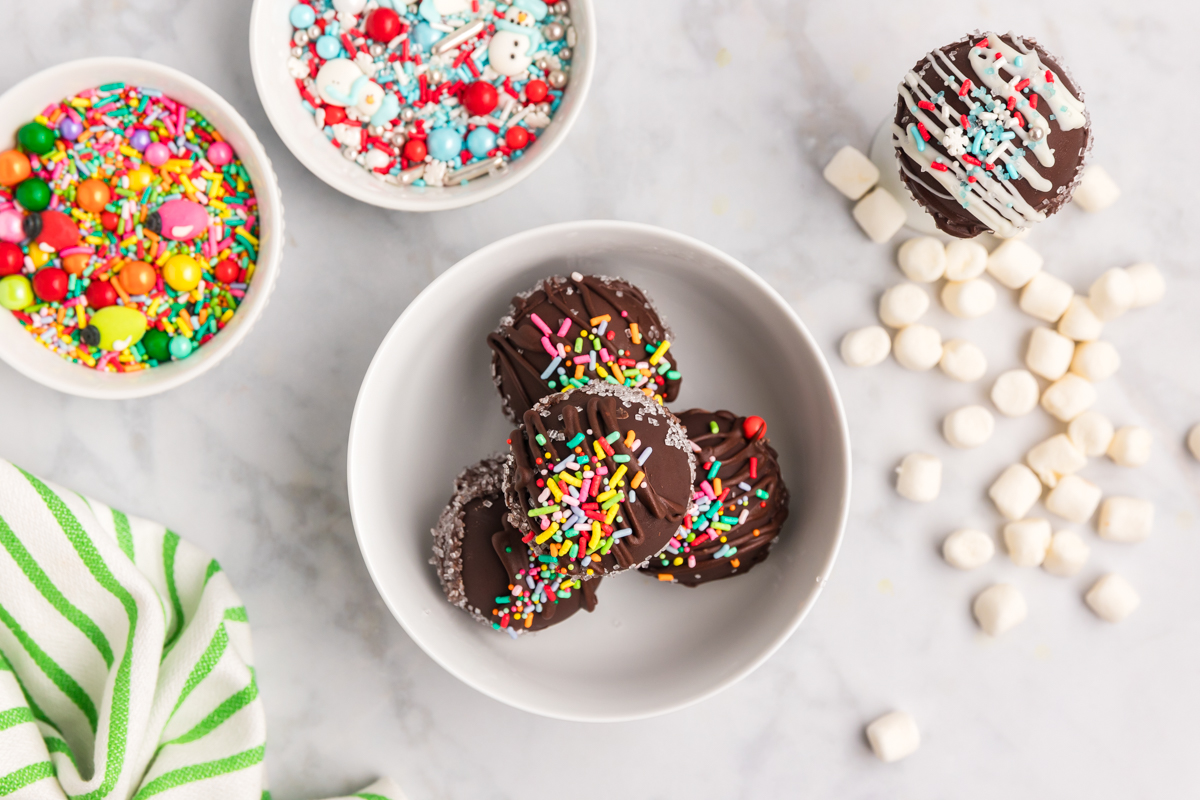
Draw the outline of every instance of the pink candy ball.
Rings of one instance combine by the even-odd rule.
[[[166,146],[160,142],[153,142],[146,147],[144,154],[145,159],[151,166],[158,167],[166,163],[170,158],[170,152]]]
[[[0,212],[0,240],[16,243],[20,243],[26,238],[22,227],[23,219],[23,213],[14,209],[10,209]]]
[[[231,146],[228,143],[221,141],[211,143],[207,150],[207,159],[213,166],[220,167],[225,165],[231,162],[234,154]]]

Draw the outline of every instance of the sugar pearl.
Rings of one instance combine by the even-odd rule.
[[[1102,619],[1111,623],[1117,623],[1128,617],[1140,605],[1140,597],[1128,581],[1114,572],[1100,578],[1089,590],[1085,596],[1086,604]]]
[[[1152,503],[1141,499],[1117,496],[1106,499],[1101,508],[1097,529],[1100,536],[1107,540],[1126,543],[1134,543],[1144,541],[1150,534],[1153,526],[1154,514],[1154,507]]]
[[[939,365],[944,373],[955,380],[962,382],[974,382],[983,377],[987,369],[987,361],[982,349],[967,341],[958,338],[945,342]]]
[[[988,259],[988,252],[983,246],[971,240],[956,239],[945,246],[946,263],[945,268],[945,277],[952,281],[966,281],[980,277],[986,271]]]
[[[975,569],[990,560],[994,554],[995,546],[991,537],[982,531],[970,529],[954,531],[944,542],[942,549],[943,557],[950,565],[963,570]]]
[[[929,297],[925,290],[913,283],[899,283],[885,291],[879,302],[879,316],[882,322],[892,328],[903,328],[916,322],[928,310],[930,303]]]
[[[986,408],[978,405],[973,405],[956,409],[945,416],[943,423],[943,432],[946,439],[952,446],[965,449],[977,447],[985,443],[992,435],[994,428],[994,418]]]
[[[1048,328],[1039,327],[1033,329],[1026,352],[1025,361],[1031,372],[1052,381],[1057,380],[1067,373],[1076,350],[1074,341]]]
[[[914,453],[905,457],[897,469],[897,492],[902,496],[916,502],[930,502],[938,497],[942,476],[942,465],[939,459],[932,455],[921,453]]]
[[[1026,619],[1028,610],[1024,597],[1014,586],[1007,584],[996,584],[987,588],[975,598],[972,609],[978,623],[984,632],[992,636],[997,636],[1011,629]]]
[[[1042,566],[1048,573],[1061,577],[1069,577],[1077,574],[1087,561],[1090,553],[1090,548],[1078,534],[1070,530],[1062,530],[1054,533],[1044,560]]]
[[[894,711],[877,719],[867,726],[866,734],[872,750],[879,759],[885,762],[894,762],[909,756],[919,748],[920,742],[919,730],[912,716],[902,711]]]
[[[1006,416],[1013,417],[1022,416],[1029,413],[1037,406],[1040,392],[1036,378],[1027,370],[1013,370],[1001,374],[994,384],[990,395],[993,403],[1000,412]]]
[[[899,248],[897,256],[899,267],[910,280],[920,283],[928,283],[938,280],[943,276],[946,266],[946,256],[945,249],[941,241],[932,237],[917,237],[906,240]]]
[[[1152,445],[1152,436],[1149,430],[1135,426],[1126,426],[1116,430],[1107,452],[1108,456],[1117,464],[1128,467],[1140,467],[1149,461]]]
[[[885,329],[879,326],[870,326],[847,333],[842,340],[840,348],[841,355],[846,364],[853,367],[867,367],[877,365],[886,359],[891,349],[891,338]]]
[[[898,362],[907,369],[918,371],[928,370],[938,363],[942,354],[941,335],[934,329],[925,325],[915,324],[904,328],[896,334],[893,345],[893,352]]]
[[[1009,465],[989,489],[988,493],[1000,513],[1007,519],[1011,521],[1023,519],[1042,494],[1042,484],[1032,470],[1021,464]]]
[[[1114,428],[1108,418],[1096,411],[1087,411],[1072,420],[1068,427],[1068,435],[1074,445],[1085,455],[1089,457],[1098,457],[1106,453],[1114,435]]]
[[[942,303],[949,312],[960,318],[971,319],[980,317],[991,311],[996,303],[996,289],[988,282],[979,278],[961,282],[948,281],[940,294]]]

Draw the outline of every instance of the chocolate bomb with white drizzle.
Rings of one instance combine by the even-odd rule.
[[[677,582],[691,587],[744,573],[767,558],[789,513],[789,495],[780,473],[777,454],[766,437],[766,422],[757,416],[740,417],[730,412],[693,409],[678,414],[697,453],[699,465],[691,504],[683,524],[665,550],[641,570],[665,581]]]
[[[1010,238],[1052,214],[1069,200],[1080,178],[1091,143],[1090,119],[1075,83],[1055,59],[1031,38],[990,33],[975,34],[927,54],[901,82],[892,133],[902,180],[917,202],[929,212],[940,230],[957,238],[969,238],[988,231]]]
[[[492,351],[493,379],[502,398],[504,414],[518,423],[526,411],[544,396],[590,382],[615,380],[640,389],[663,402],[672,402],[678,394],[681,378],[673,351],[667,353],[673,337],[651,300],[637,287],[622,279],[573,273],[569,277],[553,276],[538,283],[532,290],[514,296],[509,313],[486,339]]]
[[[525,541],[561,571],[587,579],[593,576],[640,567],[665,547],[683,520],[695,475],[695,458],[683,427],[671,412],[634,388],[595,381],[583,387],[546,397],[523,415],[522,427],[512,433],[505,479],[505,496],[512,524],[523,532]]]
[[[510,525],[502,491],[505,455],[493,455],[465,469],[455,480],[453,494],[433,530],[433,563],[449,603],[469,613],[477,621],[515,637],[522,632],[541,630],[566,620],[580,610],[593,611],[600,578],[583,583],[548,567],[521,540],[521,534]]]

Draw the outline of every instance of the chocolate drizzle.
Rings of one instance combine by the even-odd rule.
[[[536,543],[535,536],[541,531],[526,512],[543,505],[537,499],[545,490],[552,466],[575,453],[578,459],[581,452],[590,459],[589,470],[603,465],[609,476],[625,464],[628,474],[623,486],[630,486],[636,470],[645,473],[635,490],[636,502],[629,502],[626,489],[622,488],[617,521],[605,528],[628,527],[633,532],[616,540],[606,552],[560,562],[569,572],[584,577],[635,568],[663,549],[683,520],[695,472],[695,462],[682,427],[673,414],[632,388],[606,383],[592,383],[580,389],[549,396],[525,413],[522,426],[510,437],[511,451],[505,479],[505,493],[512,524],[520,528],[535,551],[545,554],[550,548],[550,542]],[[608,446],[613,453],[597,463],[592,443],[615,432],[618,437]],[[637,451],[630,449],[626,440],[631,429],[640,445]],[[637,454],[653,448],[644,465],[637,465]],[[567,447],[580,433],[585,437],[582,446]],[[629,461],[617,462],[612,456],[628,457]],[[540,434],[545,445],[537,443]]]
[[[666,549],[642,570],[653,575],[670,575],[675,581],[692,586],[744,573],[767,557],[789,512],[789,494],[781,476],[776,452],[763,436],[748,440],[743,430],[744,418],[727,411],[711,412],[694,408],[678,415],[691,441],[699,449],[697,456],[700,464],[695,483],[696,492],[702,496],[701,483],[709,479],[707,465],[720,462],[715,476],[730,493],[718,514],[739,517],[744,509],[747,517],[727,532],[689,530],[682,528]],[[751,477],[750,460],[756,458],[755,478]],[[688,513],[693,522],[699,517],[694,507]],[[693,542],[686,542],[688,534],[694,534]],[[689,565],[689,557],[696,559],[693,567]],[[717,424],[717,433],[712,431],[712,422]],[[750,485],[748,492],[738,484]],[[757,492],[767,493],[765,500]]]
[[[544,337],[555,348],[571,348],[582,333],[586,351],[591,351],[592,320],[606,315],[610,318],[600,342],[614,355],[619,351],[639,362],[647,361],[646,343],[653,345],[673,339],[653,304],[639,288],[621,279],[575,273],[569,277],[555,276],[539,282],[531,291],[514,296],[509,313],[486,339],[493,354],[492,363],[493,379],[502,398],[504,415],[518,423],[526,411],[547,395],[571,387],[565,379],[574,376],[575,366],[564,359],[561,365],[568,373],[566,378],[555,371],[543,379],[554,358],[543,345]],[[678,395],[680,381],[675,368],[665,375],[654,374],[651,379],[655,391],[668,403]],[[563,319],[570,319],[573,323],[562,336],[558,335]],[[531,318],[537,316],[550,330],[549,335]],[[635,342],[630,323],[637,324],[639,342]],[[588,379],[597,380],[598,374],[591,370]],[[569,357],[588,354],[567,351]]]

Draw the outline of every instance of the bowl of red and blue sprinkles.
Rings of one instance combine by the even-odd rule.
[[[94,59],[64,64],[31,77],[0,97],[0,134],[11,134],[11,143],[0,143],[0,356],[19,371],[53,388],[85,396],[113,398],[141,396],[171,388],[209,369],[233,349],[265,306],[278,267],[282,214],[275,177],[256,137],[239,115],[212,90],[176,70],[134,59]]]
[[[510,0],[421,0],[407,4],[401,0],[256,0],[251,22],[251,57],[260,97],[276,130],[297,158],[329,185],[364,202],[399,210],[428,211],[460,207],[492,197],[526,177],[550,156],[580,113],[594,69],[595,28],[590,0]]]

